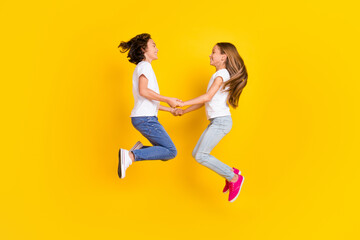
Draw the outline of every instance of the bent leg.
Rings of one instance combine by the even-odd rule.
[[[175,158],[177,154],[177,150],[174,144],[162,125],[158,121],[157,117],[135,117],[137,118],[132,118],[132,122],[134,126],[142,135],[148,139],[153,146],[151,147],[145,147],[141,149],[135,150],[133,152],[136,161],[147,160],[167,160]]]
[[[203,133],[198,142],[194,150],[193,155],[197,162],[212,170],[229,181],[231,181],[234,176],[233,169],[216,158],[210,154],[211,151],[230,130],[233,123],[227,118],[224,119],[220,118],[214,118],[207,128]]]

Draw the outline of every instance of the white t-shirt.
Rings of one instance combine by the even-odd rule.
[[[227,103],[228,95],[229,93],[222,90],[222,85],[220,88],[209,102],[205,103],[205,107],[207,118],[209,119],[217,117],[226,116],[231,115],[229,107]],[[230,79],[230,75],[227,69],[221,69],[212,75],[208,85],[207,90],[208,91],[211,86],[216,78],[220,76],[221,78],[222,76],[223,83],[224,83]]]
[[[158,111],[159,107],[159,101],[151,100],[146,99],[148,98],[142,97],[139,93],[139,76],[144,75],[148,80],[148,88],[159,94],[159,89],[156,77],[154,72],[150,63],[145,61],[140,61],[137,65],[134,71],[132,80],[133,86],[133,94],[135,103],[131,113],[130,117],[151,116],[157,116]]]

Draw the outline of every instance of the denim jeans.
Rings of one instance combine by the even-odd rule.
[[[132,151],[135,157],[135,161],[148,160],[168,160],[174,158],[177,154],[177,150],[174,144],[162,125],[159,122],[157,116],[147,116],[145,117],[132,117],[131,120],[133,125],[144,137],[148,139],[153,146],[145,146],[140,149]]]
[[[232,127],[232,120],[231,116],[224,116],[222,117],[218,117],[210,119],[210,123],[199,139],[197,144],[194,149],[192,154],[196,161],[214,171],[229,181],[231,181],[234,176],[233,169],[227,165],[220,161],[210,154],[212,150],[220,141],[227,133],[229,133]]]

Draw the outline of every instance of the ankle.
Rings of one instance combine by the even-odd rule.
[[[239,177],[236,173],[230,182],[234,182],[233,183],[237,181]]]
[[[132,162],[132,164],[135,160],[134,154],[133,153],[129,151],[129,156]]]

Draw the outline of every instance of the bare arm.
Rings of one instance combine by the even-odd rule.
[[[210,101],[216,93],[220,88],[223,82],[222,77],[218,76],[220,77],[216,77],[213,83],[209,89],[206,93],[200,96],[190,100],[184,102],[184,106],[193,105],[203,104]]]
[[[192,111],[196,110],[204,106],[204,103],[199,104],[193,105],[183,110],[183,114],[188,113]]]
[[[139,78],[139,94],[144,97],[150,100],[154,100],[164,102],[168,104],[172,107],[174,107],[183,106],[182,102],[179,100],[180,99],[163,96],[155,92],[147,87],[148,85],[148,79],[143,75],[142,74]]]
[[[175,108],[173,114],[175,116],[181,116],[192,111],[196,110],[202,107],[203,106],[204,106],[203,102],[202,104],[199,104],[193,105],[187,108],[188,109]]]
[[[173,108],[160,105],[159,106],[159,110],[164,111],[171,112],[169,113],[174,113],[176,109]]]

